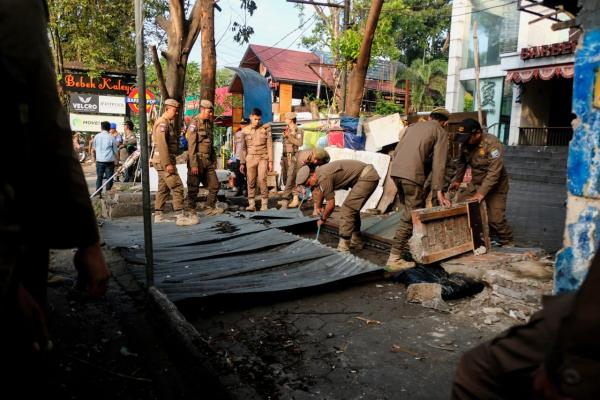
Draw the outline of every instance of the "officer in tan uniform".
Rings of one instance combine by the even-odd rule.
[[[180,106],[179,102],[173,99],[167,99],[165,102],[165,110],[162,116],[157,119],[153,127],[152,133],[152,137],[154,148],[152,158],[152,163],[158,174],[158,189],[155,200],[155,223],[169,222],[163,215],[163,209],[168,196],[171,191],[174,211],[177,213],[176,225],[189,225],[193,223],[184,213],[183,206],[184,188],[176,167],[176,157],[179,146],[179,136],[175,131],[171,123],[176,118]]]
[[[364,246],[360,233],[361,224],[360,213],[361,209],[375,190],[380,178],[373,165],[354,160],[339,160],[320,166],[313,173],[308,166],[301,167],[297,175],[296,184],[313,188],[318,187],[322,193],[318,206],[321,210],[323,198],[327,202],[324,210],[320,211],[321,217],[317,222],[319,227],[325,222],[334,210],[335,206],[335,190],[347,189],[351,190],[341,207],[341,220],[339,228],[340,239],[337,250],[347,253],[351,248],[360,249]]]
[[[219,184],[215,169],[216,156],[213,145],[213,103],[207,100],[201,100],[200,107],[200,113],[191,120],[186,132],[186,136],[188,141],[188,167],[186,209],[187,215],[191,222],[198,222],[196,210],[196,200],[199,189],[200,181],[209,192],[204,213],[206,216],[222,214],[222,210],[216,208],[217,195],[219,188]]]
[[[327,164],[330,160],[330,156],[326,150],[318,148],[299,151],[297,154],[293,171],[297,176],[297,173],[302,166],[307,165],[312,170],[321,165]],[[287,182],[282,195],[283,200],[279,202],[283,209],[290,207],[298,207],[298,198],[299,194],[298,187],[295,183],[295,176],[293,181],[290,182],[289,175],[288,176]],[[293,192],[294,200],[291,204],[288,204],[289,195]]]
[[[270,124],[261,124],[261,119],[262,113],[260,109],[254,108],[250,115],[251,124],[242,130],[243,138],[240,161],[241,161],[240,171],[247,174],[248,190],[248,198],[249,206],[245,209],[248,211],[256,211],[255,198],[255,193],[257,178],[261,194],[261,211],[268,210],[268,197],[267,172],[273,171],[273,153],[271,128]]]
[[[284,208],[293,208],[299,205],[298,192],[294,191],[293,201],[289,204],[289,197],[294,186],[296,175],[298,171],[296,168],[298,151],[303,144],[304,133],[302,129],[297,126],[296,119],[296,114],[293,112],[288,112],[284,115],[287,126],[283,133],[283,150],[281,162],[281,169],[282,179],[285,184],[284,193],[283,191],[282,200],[278,203]]]
[[[503,164],[504,148],[496,136],[482,132],[479,122],[473,119],[466,119],[461,122],[458,135],[453,140],[463,144],[457,171],[450,185],[449,190],[454,190],[458,189],[463,179],[467,166],[471,166],[472,176],[472,182],[476,189],[476,193],[468,200],[476,200],[480,202],[485,199],[487,208],[490,231],[498,236],[499,242],[504,246],[509,246],[513,244],[513,238],[512,231],[507,222],[505,215],[507,196],[509,185],[508,175]]]
[[[397,145],[390,169],[390,175],[396,185],[401,205],[399,226],[396,232],[388,260],[386,264],[386,270],[392,272],[412,267],[415,265],[410,256],[408,241],[412,235],[412,210],[421,208],[425,206],[424,191],[424,186],[426,179],[426,163],[432,160],[431,174],[432,172],[431,189],[437,197],[440,205],[450,206],[450,201],[446,199],[443,192],[444,176],[448,150],[448,135],[444,128],[449,117],[449,112],[441,107],[433,110],[427,121],[418,122],[408,127],[402,139]]]

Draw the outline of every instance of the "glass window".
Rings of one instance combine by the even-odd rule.
[[[510,3],[506,4],[503,0],[470,0],[470,7],[465,8],[467,26],[468,30],[463,51],[463,67],[472,68],[474,66],[473,26],[476,20],[478,24],[478,38],[480,66],[486,66],[500,64],[500,54],[513,52],[517,51],[518,30],[519,20],[519,13],[515,3]]]
[[[486,114],[486,120],[489,133],[496,135],[505,143],[508,138],[508,130],[510,123],[510,116],[512,105],[512,84],[505,84],[504,77],[481,80],[480,84],[481,88],[481,97],[482,109]],[[468,110],[465,101],[465,111],[477,111],[477,102],[475,86],[475,80],[461,81],[465,91],[465,98],[472,96],[472,109]]]

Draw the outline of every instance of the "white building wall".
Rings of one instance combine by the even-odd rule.
[[[544,20],[529,24],[533,20],[539,17],[525,12],[520,12],[517,51],[500,55],[500,64],[482,67],[480,69],[480,80],[507,76],[506,70],[574,62],[574,55],[570,55],[555,57],[547,57],[524,61],[520,57],[520,48],[563,42],[569,40],[569,30],[554,31],[550,28],[554,21]],[[453,3],[448,66],[446,101],[446,108],[451,112],[462,112],[464,108],[464,89],[461,81],[475,80],[475,68],[462,68],[465,48],[465,41],[469,40],[469,30],[467,26],[470,20],[466,14],[471,11],[470,0],[458,0]],[[519,88],[514,85],[508,145],[518,145],[519,128],[522,121],[522,109],[521,104],[516,102],[519,97]]]

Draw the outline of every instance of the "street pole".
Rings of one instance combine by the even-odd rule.
[[[142,182],[143,205],[144,240],[146,263],[146,290],[154,286],[153,244],[152,239],[151,211],[150,206],[149,169],[148,138],[147,131],[146,104],[146,98],[145,94],[146,90],[145,77],[144,50],[143,19],[143,0],[135,0],[135,31],[137,78],[137,83],[139,95],[139,110],[141,153],[141,160]]]
[[[480,70],[478,40],[478,36],[477,32],[478,28],[478,24],[476,20],[473,25],[473,32],[474,54],[475,73],[476,89],[476,97],[478,117],[479,123],[483,126],[482,110],[481,105],[480,77]]]
[[[348,71],[346,65],[344,65],[343,85],[343,89],[342,110],[344,114],[346,110],[347,90]],[[350,4],[350,0],[344,0],[344,33],[348,29],[349,23]]]

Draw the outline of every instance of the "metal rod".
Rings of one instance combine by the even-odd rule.
[[[143,0],[135,0],[134,7],[135,7],[136,53],[137,78],[138,92],[140,93],[139,100],[140,139],[141,145],[141,160],[142,182],[143,204],[144,239],[146,263],[146,290],[154,286],[154,266],[150,201],[149,174],[149,160],[146,109],[146,98],[145,94],[146,90],[145,75],[144,52],[143,9]]]
[[[482,110],[481,105],[480,77],[480,70],[478,40],[478,34],[477,32],[478,28],[478,24],[476,20],[473,25],[473,32],[474,54],[475,73],[476,89],[476,97],[478,117],[479,123],[483,126]]]
[[[306,4],[315,5],[320,5],[330,7],[342,8],[345,6],[343,5],[334,3],[326,2],[328,3],[310,1],[306,0],[287,0],[287,2],[294,3]]]
[[[346,65],[344,65],[343,86],[342,110],[345,114],[346,108],[347,97],[348,75],[348,70]],[[350,4],[350,0],[344,0],[344,31],[348,30],[349,22]]]

